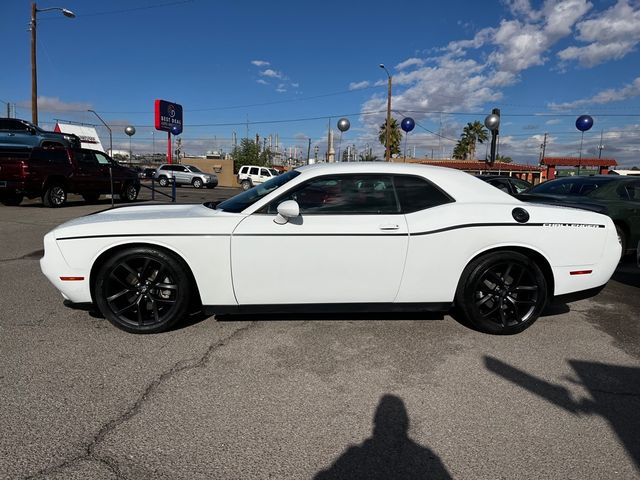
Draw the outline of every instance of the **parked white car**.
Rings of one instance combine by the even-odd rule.
[[[416,165],[361,162],[312,165],[288,172],[218,204],[188,205],[143,205],[113,209],[72,220],[49,232],[44,238],[45,254],[40,263],[44,273],[65,298],[74,303],[94,303],[111,323],[129,332],[145,333],[165,331],[186,315],[192,301],[201,304],[207,313],[369,310],[448,310],[454,305],[476,329],[499,334],[518,333],[531,325],[550,301],[593,296],[607,283],[618,263],[621,247],[611,218],[591,211],[524,203],[470,175],[453,169]]]
[[[243,190],[248,190],[254,186],[265,182],[278,175],[278,171],[272,168],[268,168],[263,166],[245,165],[240,168],[238,172],[238,180]]]

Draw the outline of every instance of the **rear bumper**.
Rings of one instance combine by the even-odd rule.
[[[567,294],[559,295],[553,297],[550,303],[553,304],[564,304],[591,298],[597,295],[605,288],[606,284],[600,286],[580,291]]]

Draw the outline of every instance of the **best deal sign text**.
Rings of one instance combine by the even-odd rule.
[[[182,106],[176,103],[166,101],[157,99],[155,102],[155,128],[158,130],[170,132],[176,135],[182,134],[183,126],[183,113]]]

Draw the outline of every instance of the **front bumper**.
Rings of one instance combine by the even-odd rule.
[[[59,248],[52,231],[44,236],[44,255],[40,261],[40,266],[43,273],[47,278],[60,292],[65,299],[75,303],[89,303],[92,301],[90,289],[90,272],[70,267],[64,258]]]

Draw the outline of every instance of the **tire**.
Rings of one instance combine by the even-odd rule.
[[[251,182],[248,180],[243,180],[241,183],[241,187],[244,191],[248,190],[253,187],[252,186]]]
[[[618,226],[620,225],[615,225],[617,236],[618,234],[618,239],[621,245],[621,255],[620,260],[621,260],[625,257],[626,253],[627,245],[627,241],[625,232],[622,227]]]
[[[192,180],[192,184],[194,188],[199,189],[203,187],[203,183],[202,179],[199,178],[195,178]]]
[[[168,186],[169,182],[168,178],[165,176],[160,176],[158,180],[158,182],[161,187],[164,187]]]
[[[86,194],[82,194],[83,199],[88,203],[97,203],[100,197],[100,194],[96,193],[84,193]]]
[[[23,201],[24,197],[24,195],[18,193],[12,192],[14,193],[9,193],[0,197],[0,202],[5,205],[8,206],[17,206]]]
[[[187,268],[182,262],[171,254],[151,247],[136,247],[121,251],[110,257],[97,271],[94,289],[94,297],[99,310],[113,325],[127,332],[140,334],[157,333],[167,330],[187,314],[190,303],[192,284]]]
[[[486,333],[503,335],[519,333],[533,324],[537,319],[546,305],[547,299],[547,282],[539,266],[531,259],[520,253],[509,251],[504,251],[486,254],[472,261],[464,270],[456,293],[455,306],[471,326]]]
[[[67,198],[67,194],[66,189],[62,184],[56,183],[50,183],[46,188],[44,193],[42,197],[43,204],[47,207],[54,208],[58,208],[64,206],[66,202]]]
[[[132,202],[136,200],[138,196],[139,192],[139,188],[136,188],[136,185],[132,183],[127,183],[123,188],[122,192],[120,193],[120,197],[122,201],[127,202]]]

